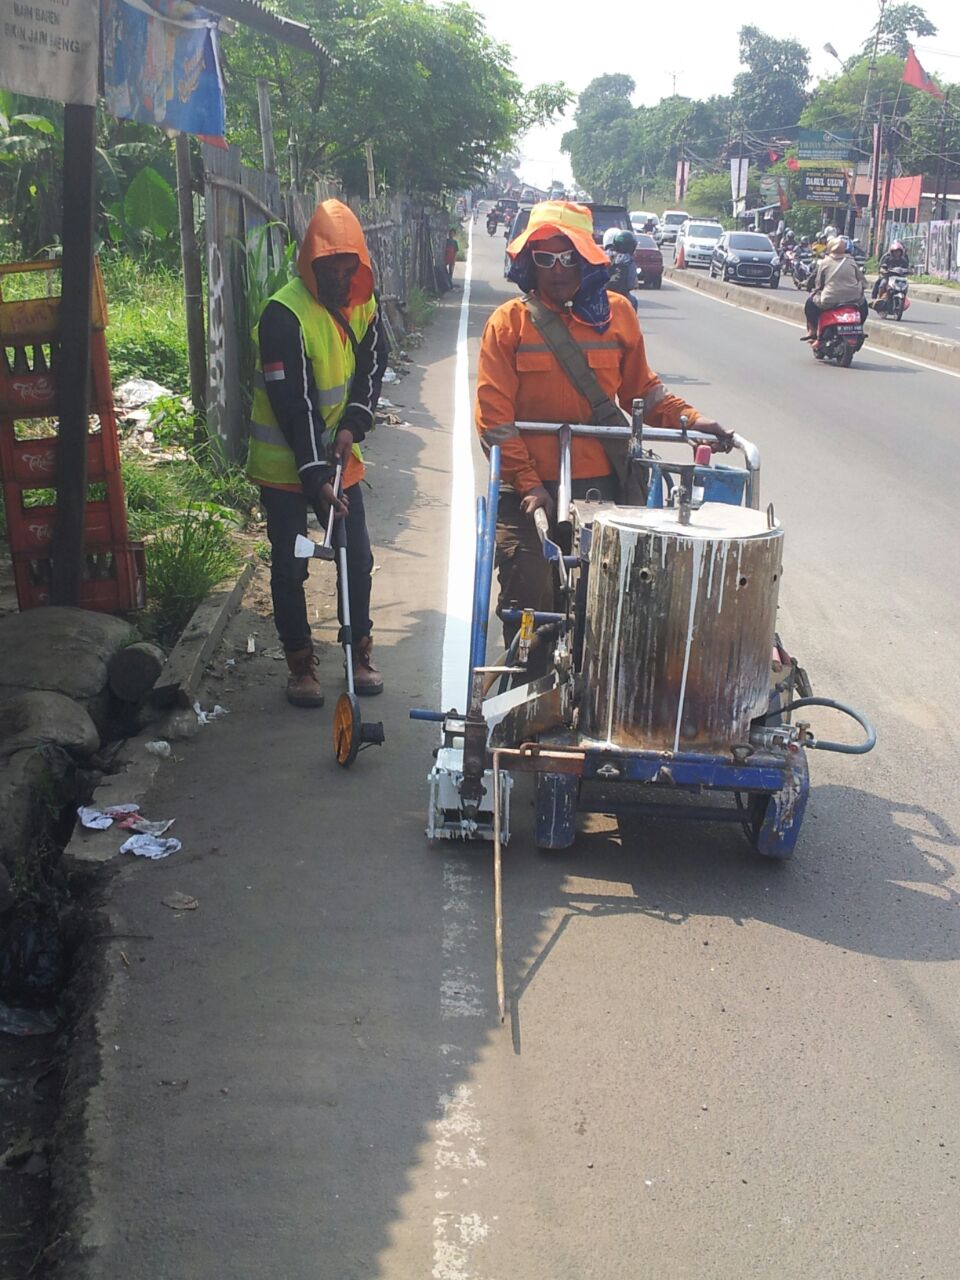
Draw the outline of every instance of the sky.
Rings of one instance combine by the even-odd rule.
[[[728,92],[739,69],[737,32],[742,25],[755,25],[774,37],[796,39],[810,49],[813,81],[840,70],[838,63],[821,49],[830,41],[843,61],[860,48],[874,24],[879,6],[872,0],[839,4],[834,0],[806,0],[798,6],[769,6],[750,0],[732,6],[720,0],[695,0],[681,9],[680,4],[610,4],[596,7],[596,35],[592,38],[584,31],[590,8],[564,0],[551,5],[513,0],[470,0],[473,7],[485,16],[490,36],[512,48],[516,72],[527,87],[541,81],[563,80],[576,95],[595,77],[609,73],[628,73],[637,83],[634,105],[652,105],[672,92],[676,73],[676,93],[699,99]],[[940,29],[937,36],[918,40],[916,52],[925,71],[960,83],[960,4],[955,0],[919,0],[930,20]],[[521,178],[543,188],[553,179],[571,182],[568,158],[559,150],[562,134],[572,126],[572,107],[564,121],[546,129],[531,131],[520,141]]]

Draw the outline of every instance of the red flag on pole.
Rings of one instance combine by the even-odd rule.
[[[908,52],[903,71],[902,78],[903,83],[927,93],[939,100],[944,100],[944,94],[932,80],[922,67],[914,52],[912,46],[908,46]]]

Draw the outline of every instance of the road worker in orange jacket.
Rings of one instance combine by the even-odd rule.
[[[526,608],[550,612],[555,606],[552,567],[544,560],[532,518],[538,507],[553,515],[559,469],[559,443],[555,436],[520,435],[516,421],[590,423],[590,402],[576,389],[548,347],[522,296],[503,304],[491,315],[483,334],[478,364],[476,424],[485,448],[500,445],[502,485],[497,534],[497,564],[500,587],[498,610]],[[526,229],[506,249],[513,263],[508,278],[558,313],[583,352],[603,391],[629,413],[636,397],[645,400],[644,421],[651,426],[679,426],[683,414],[691,425],[724,439],[728,433],[664,387],[647,363],[644,341],[634,309],[626,298],[606,290],[609,259],[593,238],[591,211],[579,204],[549,200],[533,207]],[[600,440],[578,437],[572,442],[572,473],[574,498],[596,488],[604,500],[617,500],[617,479]],[[504,624],[504,637],[509,645],[518,624]]]

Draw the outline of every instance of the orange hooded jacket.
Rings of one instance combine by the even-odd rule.
[[[589,402],[576,391],[536,327],[522,297],[501,305],[489,318],[481,342],[477,378],[476,425],[485,447],[500,445],[502,481],[522,494],[559,477],[559,445],[556,437],[518,433],[516,421],[587,423],[592,419]],[[619,295],[610,294],[611,322],[602,334],[566,310],[559,313],[586,356],[592,371],[608,396],[630,412],[634,397],[645,399],[645,422],[652,426],[680,426],[680,415],[686,415],[691,426],[700,415],[681,398],[669,394],[647,362],[644,343],[631,302]],[[610,474],[611,467],[601,441],[575,437],[572,447],[572,478],[583,479]]]

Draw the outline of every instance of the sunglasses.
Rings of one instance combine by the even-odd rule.
[[[574,248],[559,252],[555,252],[540,250],[532,250],[532,261],[538,268],[551,269],[558,264],[564,268],[568,268],[576,265],[581,261],[580,256]]]

